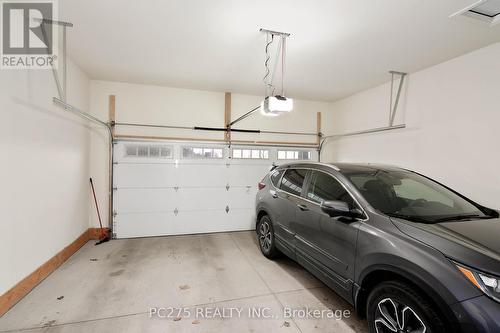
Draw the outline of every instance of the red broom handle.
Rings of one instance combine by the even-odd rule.
[[[103,230],[103,228],[100,213],[97,200],[96,197],[93,183],[92,178],[90,178],[90,182],[93,194],[94,201],[96,206],[97,213],[100,225],[101,230]]]

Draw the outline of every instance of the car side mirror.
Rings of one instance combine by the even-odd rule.
[[[340,217],[354,219],[363,217],[363,213],[358,209],[351,209],[347,203],[342,201],[324,201],[321,206],[322,211],[329,215],[331,217]]]

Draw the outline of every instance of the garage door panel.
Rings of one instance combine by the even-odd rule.
[[[229,231],[234,230],[229,223],[227,223],[227,214],[224,209],[215,209],[211,210],[185,211],[180,211],[174,220],[177,228],[176,231],[180,234],[205,233]]]
[[[175,220],[175,216],[173,212],[167,213],[151,213],[147,214],[143,213],[138,214],[132,213],[126,213],[118,214],[115,219],[116,224],[115,231],[119,238],[131,238],[136,237],[157,236],[162,235],[175,234],[176,230]]]
[[[220,163],[216,164],[180,164],[175,171],[177,186],[190,187],[200,187],[207,186],[211,187],[216,186],[225,186],[227,183],[226,168],[225,164]]]
[[[228,200],[227,200],[229,208],[247,208],[249,209],[255,206],[255,198],[257,191],[255,187],[248,188],[246,187],[231,187],[228,193]]]
[[[228,212],[221,210],[203,211],[203,218],[200,218],[199,212],[191,212],[179,213],[176,217],[176,222],[179,227],[178,230],[181,230],[185,233],[199,233],[220,232],[246,230],[250,230],[255,227],[252,222],[252,213],[250,209],[230,210]],[[197,223],[193,223],[193,219],[199,222]]]
[[[169,163],[145,164],[147,163],[119,163],[115,168],[114,175],[115,187],[172,187],[176,186],[177,182],[174,165]]]
[[[178,205],[177,206],[179,210],[204,210],[220,208],[225,209],[227,202],[227,190],[223,187],[199,187],[193,188],[181,187],[176,193]]]
[[[255,229],[255,222],[256,218],[255,213],[255,208],[247,208],[245,209],[231,209],[228,214],[228,224],[236,228],[233,230],[250,230]]]
[[[271,168],[272,164],[262,164],[251,164],[247,165],[237,164],[232,164],[228,169],[228,181],[230,185],[237,186],[245,186],[250,185],[254,186],[264,177]]]
[[[139,188],[141,189],[133,188],[135,189],[120,189],[115,192],[115,210],[119,212],[154,212],[169,211],[173,212],[177,205],[175,191],[173,188],[157,189]]]
[[[157,143],[120,141],[114,145],[116,156],[114,167],[113,187],[115,187],[113,208],[116,214],[113,223],[115,237],[122,238],[247,230],[255,229],[255,198],[257,191],[257,185],[268,172],[276,156],[276,148],[266,147],[269,159],[230,159],[232,149],[222,144],[196,143]],[[184,147],[212,147],[223,151],[224,158],[216,158],[221,155],[192,155],[182,156]],[[153,155],[158,153],[157,145],[163,145],[170,153],[163,156]],[[149,146],[146,156],[146,149],[136,150],[135,146]],[[263,147],[252,147],[257,150]]]

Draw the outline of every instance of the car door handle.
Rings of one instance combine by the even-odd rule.
[[[278,198],[278,195],[276,191],[272,190],[270,190],[270,193],[273,198]]]
[[[306,205],[302,204],[297,204],[297,206],[300,210],[304,211],[308,211],[309,209]]]

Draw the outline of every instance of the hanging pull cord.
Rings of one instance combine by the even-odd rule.
[[[273,96],[275,95],[275,91],[276,87],[272,84],[274,82],[274,78],[275,78],[281,51],[282,47],[282,43],[283,41],[280,37],[279,43],[277,47],[276,57],[275,59],[273,72],[271,78],[271,80],[272,90],[270,95]]]
[[[282,70],[281,77],[281,96],[285,96],[284,91],[284,81],[285,69],[286,49],[286,38],[285,36],[281,36],[281,53],[282,57],[281,62],[281,72]]]
[[[265,85],[265,96],[268,96],[268,92],[272,87],[272,91],[274,94],[274,87],[271,79],[271,82],[268,82],[268,78],[270,73],[269,64],[270,57],[269,50],[269,46],[273,43],[274,39],[274,35],[268,33],[267,36],[267,40],[265,48],[265,52],[266,56],[265,65],[266,73],[263,79],[263,81]],[[271,35],[271,38],[269,38],[269,35]]]

